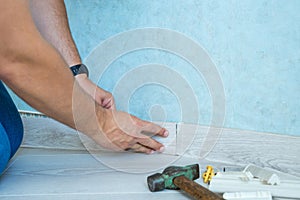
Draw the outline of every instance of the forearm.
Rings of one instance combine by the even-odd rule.
[[[79,55],[78,51],[72,37],[69,27],[68,20],[65,7],[63,0],[30,0],[30,6],[32,15],[35,23],[38,29],[41,34],[49,43],[53,45],[66,61],[69,67],[81,63],[81,59]],[[115,108],[114,102],[112,94],[100,88],[96,85],[88,78],[86,74],[80,74],[75,77],[78,82],[83,89],[100,105],[105,108],[111,109]]]
[[[76,46],[71,35],[68,22],[65,5],[63,0],[30,0],[30,7],[33,18],[36,25],[42,36],[51,44],[56,48],[63,57],[69,66],[81,63],[81,59]]]
[[[2,4],[7,7],[0,19],[0,25],[6,28],[0,29],[0,54],[1,58],[0,69],[0,77],[12,90],[33,107],[53,118],[71,127],[75,128],[73,116],[73,101],[80,102],[87,107],[93,108],[94,104],[93,100],[78,87],[69,69],[65,67],[67,64],[56,50],[44,40],[36,29],[34,24],[28,11],[28,6],[25,1],[8,1]],[[15,7],[18,12],[16,12],[10,7]],[[74,96],[74,90],[75,92],[77,96]],[[9,18],[12,20],[7,20]]]
[[[38,110],[44,113],[48,116],[55,119],[60,122],[91,136],[99,132],[97,118],[95,118],[95,104],[92,98],[84,92],[72,75],[70,71],[62,66],[66,66],[65,62],[53,48],[41,47],[40,51],[48,53],[44,54],[41,54],[33,59],[28,59],[24,57],[26,61],[17,63],[12,62],[6,66],[9,68],[1,79],[20,97],[33,107]],[[101,116],[101,108],[98,108],[97,116]]]

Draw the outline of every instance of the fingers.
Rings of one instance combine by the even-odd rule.
[[[111,93],[104,90],[98,87],[97,86],[97,90],[96,94],[97,94],[95,97],[95,101],[99,103],[101,106],[102,107],[106,109],[110,109],[115,110],[114,99]]]
[[[113,97],[111,96],[110,98],[106,98],[102,101],[101,105],[103,108],[115,110],[115,106]]]
[[[162,136],[163,137],[167,137],[169,134],[168,130],[165,129],[160,126],[150,122],[145,121],[133,116],[134,120],[136,121],[136,125],[142,128],[141,133],[150,137],[156,135]]]
[[[127,135],[124,137],[130,137],[127,139],[122,140],[125,141],[123,140],[129,141],[125,143],[123,142],[118,144],[118,140],[117,143],[115,145],[119,146],[122,150],[126,151],[130,150],[131,151],[144,153],[151,154],[156,151],[158,152],[162,152],[164,151],[164,147],[163,144],[160,143],[149,137],[145,138],[145,136],[141,136],[144,138],[135,138],[131,136]]]
[[[134,144],[132,148],[125,149],[125,151],[131,151],[139,153],[143,153],[150,154],[154,153],[154,150],[148,148],[143,146],[144,145],[138,144]]]
[[[151,149],[155,151],[162,152],[164,151],[164,147],[163,144],[162,144],[151,138],[150,137],[146,138],[142,137],[144,138],[140,138],[136,139],[138,143],[142,145],[147,148]]]
[[[110,140],[110,142],[115,146],[114,150],[123,151],[121,150],[128,151],[138,152],[142,153],[151,154],[156,151],[159,152],[163,152],[164,148],[163,144],[160,143],[153,139],[149,137],[147,137],[141,134],[133,136],[130,135],[120,130],[115,130],[115,132],[110,134],[114,136]]]
[[[154,144],[157,146],[158,150],[155,150],[147,146],[142,145],[144,144],[137,143],[133,145],[131,145],[133,146],[129,148],[125,148],[124,151],[130,151],[140,153],[152,154],[153,153],[156,151],[159,152],[163,152],[164,148],[165,147],[161,144]],[[149,144],[147,141],[146,143],[149,145]]]

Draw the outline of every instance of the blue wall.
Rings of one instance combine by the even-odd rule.
[[[225,89],[226,105],[225,127],[296,135],[300,135],[300,77],[300,1],[296,0],[279,1],[261,0],[224,0],[189,0],[185,1],[177,0],[131,0],[127,1],[119,0],[67,0],[66,3],[72,32],[82,57],[85,60],[95,47],[108,38],[122,32],[137,28],[154,27],[165,28],[180,32],[197,42],[205,49],[217,67]],[[126,75],[143,64],[156,63],[168,66],[178,72],[193,90],[196,95],[200,110],[199,116],[201,124],[210,124],[212,108],[211,97],[204,79],[200,76],[196,76],[190,65],[180,57],[167,52],[151,49],[147,49],[128,53],[115,60],[104,73],[100,80],[93,79],[102,87],[114,93],[119,109],[128,111],[144,119],[175,121],[181,121],[180,101],[173,92],[163,85],[155,84],[142,85],[133,91],[122,90],[115,90],[119,85],[120,77]],[[130,80],[131,84],[140,79],[147,79],[147,75]],[[123,96],[131,92],[129,101],[124,103]],[[23,104],[17,101],[20,109],[28,108]],[[174,78],[166,75],[166,79]],[[190,118],[185,122],[193,122]]]

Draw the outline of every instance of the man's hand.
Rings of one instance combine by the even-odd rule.
[[[84,133],[94,140],[98,144],[104,148],[116,151],[132,151],[150,154],[156,151],[161,152],[164,150],[164,146],[150,137],[157,135],[163,137],[168,137],[168,131],[161,127],[150,122],[144,121],[127,113],[118,111],[114,109],[105,109],[103,102],[106,99],[102,97],[100,102],[103,104],[89,102],[88,104],[84,102],[87,96],[94,96],[96,85],[91,82],[90,88],[89,87],[87,92],[84,86],[87,86],[85,81],[89,81],[85,74],[76,75],[76,81],[78,84],[73,94],[73,112],[76,123],[76,129]],[[86,79],[79,80],[79,78],[84,78],[85,75]],[[91,92],[88,94],[89,89]],[[86,91],[82,93],[84,89]]]
[[[80,86],[82,87],[84,91],[88,93],[101,107],[114,110],[115,108],[114,98],[113,97],[111,93],[102,89],[96,85],[88,78],[86,74],[80,74],[75,77]]]
[[[164,146],[160,143],[151,138],[151,136],[158,135],[162,137],[168,137],[168,131],[161,127],[150,122],[147,122],[140,119],[127,113],[114,110],[101,109],[100,114],[99,120],[99,124],[101,128],[102,136],[97,134],[92,137],[97,143],[106,148],[118,151],[129,151],[140,152],[150,154],[156,151],[161,152],[164,150]]]

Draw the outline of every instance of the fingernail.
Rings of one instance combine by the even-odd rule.
[[[159,152],[163,152],[165,149],[165,147],[163,145],[159,150]]]
[[[155,152],[152,150],[147,154],[153,154]]]
[[[163,135],[166,137],[169,135],[169,132],[166,130]]]

